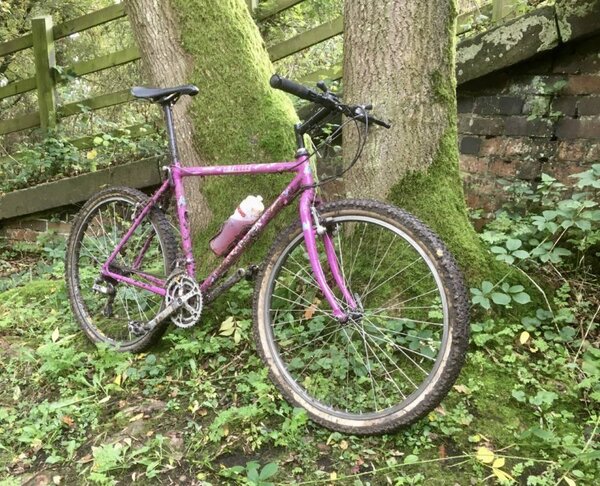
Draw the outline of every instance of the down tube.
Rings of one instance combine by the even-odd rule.
[[[243,252],[260,234],[272,219],[286,206],[292,201],[302,186],[303,174],[298,174],[268,208],[263,213],[246,234],[236,245],[219,265],[201,284],[200,288],[203,292],[207,292],[217,280],[221,278],[241,256]]]
[[[316,245],[315,229],[313,227],[310,208],[314,197],[314,188],[303,191],[300,201],[300,217],[302,224],[302,230],[310,264],[317,282],[331,307],[335,317],[343,320],[347,319],[347,315],[342,311],[335,296],[327,283],[320,261]]]

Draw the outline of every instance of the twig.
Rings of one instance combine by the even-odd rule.
[[[589,324],[583,337],[580,345],[573,360],[574,364],[576,362],[579,355],[582,349],[585,339],[586,339],[597,316],[600,311],[600,306],[599,304],[592,318],[591,319]]]

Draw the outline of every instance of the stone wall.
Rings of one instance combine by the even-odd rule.
[[[461,155],[461,165],[469,207],[491,210],[498,207],[502,199],[503,192],[499,179],[537,181],[544,172],[564,182],[572,183],[568,175],[587,170],[591,164],[600,162],[600,35],[593,37],[562,45],[548,52],[498,72],[461,84],[458,91],[458,104],[459,144]]]

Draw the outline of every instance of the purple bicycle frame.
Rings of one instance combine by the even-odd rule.
[[[243,252],[262,231],[274,217],[300,193],[299,213],[305,245],[314,277],[331,308],[335,317],[341,320],[347,319],[347,315],[340,305],[341,301],[336,297],[327,282],[317,251],[315,222],[311,211],[315,198],[314,179],[308,156],[300,154],[295,161],[274,163],[219,166],[182,167],[176,159],[169,167],[170,175],[153,195],[134,220],[132,224],[101,269],[102,275],[123,283],[135,286],[160,295],[165,296],[165,282],[153,276],[136,271],[135,273],[146,279],[148,283],[123,275],[111,270],[111,264],[137,228],[163,194],[171,187],[174,189],[187,275],[195,279],[195,267],[186,201],[183,183],[183,177],[198,177],[296,172],[295,176],[289,184],[264,212],[216,268],[200,284],[201,292],[206,293],[237,261]],[[355,301],[345,284],[330,235],[326,232],[323,236],[326,256],[334,280],[350,309],[356,309]],[[149,244],[145,244],[135,262],[134,267],[139,265]]]

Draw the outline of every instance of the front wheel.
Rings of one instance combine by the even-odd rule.
[[[343,279],[358,305],[351,312],[331,276],[327,279],[340,304],[352,317],[342,324],[333,315],[312,274],[305,247],[300,224],[293,224],[273,245],[257,280],[254,307],[254,329],[258,350],[269,369],[271,378],[289,402],[306,409],[313,420],[331,429],[357,434],[385,433],[415,421],[437,406],[449,390],[460,372],[468,345],[468,299],[462,277],[454,259],[437,236],[414,216],[393,206],[369,200],[346,200],[323,205],[318,211],[333,243]],[[321,239],[317,239],[321,263],[326,274],[330,271]]]

